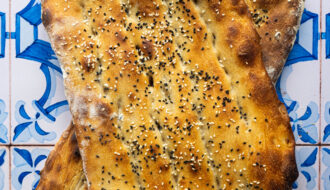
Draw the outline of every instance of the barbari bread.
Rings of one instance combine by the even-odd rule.
[[[66,131],[64,131],[61,137],[58,142],[54,148],[57,151],[52,151],[49,155],[45,164],[45,166],[40,175],[41,180],[39,182],[37,189],[44,190],[87,190],[86,180],[85,176],[83,172],[82,162],[78,147],[73,125],[71,124]]]
[[[262,64],[258,36],[254,30],[245,3],[241,1],[136,1],[125,2],[113,1],[70,1],[48,0],[43,3],[43,20],[51,39],[54,48],[61,62],[65,78],[66,93],[69,101],[89,189],[229,189],[236,188],[289,189],[297,174],[294,156],[294,141],[285,107],[278,101],[274,90]]]
[[[275,83],[280,74],[290,52],[293,46],[300,23],[301,18],[304,8],[304,0],[246,0],[255,25],[258,33],[261,38],[260,44],[261,42],[262,54],[263,62],[270,77],[274,84]]]
[[[280,1],[273,1],[269,0],[255,1],[249,0],[246,1],[253,19],[257,31],[261,38],[261,45],[264,65],[266,66],[266,70],[272,81],[275,82],[281,71],[295,39],[295,36],[298,29],[303,9],[303,0],[296,0],[288,1],[284,0]],[[42,173],[39,188],[44,189],[50,189],[51,186],[56,187],[61,184],[60,189],[66,189],[66,184],[76,184],[76,185],[85,184],[77,182],[75,178],[66,178],[67,173],[63,171],[59,173],[55,168],[48,169],[44,169]],[[77,162],[66,162],[66,159],[62,159],[60,152],[68,152],[77,146],[77,142],[69,140],[69,138],[61,138],[58,143],[59,144],[66,143],[66,146],[55,146],[52,155],[49,159],[57,164],[68,166],[68,168],[74,168],[82,166],[80,158],[77,158]],[[81,174],[82,170],[69,170],[77,173],[76,175]],[[49,179],[48,176],[58,176],[54,179]],[[61,176],[65,176],[64,180],[59,180]],[[48,162],[48,166],[52,162]],[[56,172],[55,175],[51,172]],[[65,140],[69,142],[62,142]],[[73,132],[71,136],[74,136]],[[82,182],[85,179],[81,179]]]
[[[296,33],[298,29],[303,8],[303,0],[281,1],[263,0],[265,1],[253,1],[250,0],[246,1],[257,31],[261,38],[261,45],[264,65],[266,65],[266,70],[272,81],[275,83],[284,65],[284,63],[294,42]],[[75,178],[61,178],[61,176],[67,176],[66,172],[63,171],[59,173],[55,168],[51,168],[44,169],[41,176],[39,188],[42,189],[51,189],[51,187],[58,187],[59,184],[62,190],[68,185],[72,188],[75,183],[79,188],[81,184],[86,185],[85,178],[81,178],[81,182],[77,182]],[[67,160],[62,158],[60,152],[69,152],[74,149],[77,145],[75,138],[61,138],[58,143],[59,144],[65,143],[67,146],[55,146],[52,155],[47,159],[51,160],[47,165],[53,162],[60,165],[64,165],[70,168],[83,167],[80,158],[74,159],[77,162],[67,162]],[[75,175],[81,175],[82,170],[69,170],[75,172]],[[49,176],[59,176],[54,179],[50,179]],[[74,133],[70,134],[75,137]],[[58,180],[60,179],[66,179],[64,180]],[[68,142],[63,142],[64,140]]]

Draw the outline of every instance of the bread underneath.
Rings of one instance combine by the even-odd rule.
[[[248,6],[257,31],[261,39],[260,41],[262,49],[262,58],[267,72],[274,84],[280,75],[291,50],[294,44],[300,23],[302,14],[304,9],[304,0],[246,0]]]

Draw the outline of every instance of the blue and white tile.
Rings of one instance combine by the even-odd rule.
[[[323,98],[322,102],[322,110],[323,114],[321,134],[322,138],[322,143],[330,143],[330,100],[329,96],[323,96],[326,98]],[[328,93],[330,92],[326,92],[324,93]]]
[[[0,58],[9,57],[7,57],[5,52],[8,52],[8,47],[6,43],[6,32],[9,32],[9,1],[3,1],[1,2],[0,13]]]
[[[0,146],[0,190],[8,190],[9,188],[9,183],[10,185],[9,178],[9,154],[10,154],[7,147],[3,146]]]
[[[8,144],[9,142],[9,119],[8,115],[9,107],[9,46],[8,33],[6,36],[6,32],[10,32],[8,31],[9,27],[9,5],[8,1],[6,1],[1,3],[0,10],[0,144]]]
[[[319,173],[319,154],[318,156],[319,151],[319,147],[315,146],[300,146],[296,147],[296,159],[299,172],[299,176],[297,180],[293,185],[293,189],[305,190],[314,190],[318,189],[318,185],[319,179],[318,181]]]
[[[11,190],[28,190],[35,189],[39,181],[40,177],[40,172],[44,166],[46,159],[52,148],[53,147],[36,147],[38,146],[32,147],[16,147],[11,147],[11,158],[12,156],[11,165]]]
[[[330,74],[330,1],[324,0],[323,0],[322,13],[322,24],[323,32],[325,32],[321,35],[322,41],[322,88],[321,103],[322,101],[321,108],[321,117],[322,115],[321,124],[322,124],[321,129],[321,139],[323,143],[330,143],[330,82],[329,78]]]
[[[320,30],[319,23],[319,9],[320,3],[312,0],[306,0],[306,7],[302,19],[301,27],[297,35],[297,39],[281,76],[276,85],[279,96],[282,102],[286,105],[291,121],[295,139],[298,144],[317,144],[319,141],[319,118],[320,114],[319,112],[320,80],[320,72],[319,45],[318,34]]]
[[[320,176],[321,180],[320,184],[321,190],[329,190],[330,188],[330,146],[325,146],[321,148],[321,172]]]
[[[66,129],[70,122],[71,117],[68,108],[67,102],[64,93],[63,82],[60,68],[54,52],[52,50],[46,34],[41,22],[41,8],[40,0],[16,0],[12,2],[11,11],[13,19],[11,24],[16,38],[12,41],[16,43],[12,47],[12,113],[12,137],[11,139],[13,144],[54,144],[60,136],[62,131]]]

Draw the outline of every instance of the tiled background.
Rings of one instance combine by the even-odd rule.
[[[17,189],[31,190],[38,184],[39,174],[52,147],[70,121],[70,116],[64,95],[61,74],[58,63],[49,43],[40,18],[40,0],[0,0],[0,190]],[[282,75],[276,86],[279,96],[286,106],[288,110],[297,144],[296,154],[300,175],[298,179],[293,186],[294,189],[317,189],[330,190],[330,0],[306,0],[306,8],[296,43],[285,67]]]

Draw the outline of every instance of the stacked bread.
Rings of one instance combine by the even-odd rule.
[[[292,47],[299,24],[303,8],[303,0],[122,0],[43,0],[43,21],[62,67],[66,94],[73,118],[72,125],[65,131],[49,157],[41,174],[41,179],[37,189],[97,189],[101,190],[118,189],[289,189],[298,175],[295,160],[294,148],[295,144],[288,117],[285,107],[278,99],[272,83],[276,80]]]

